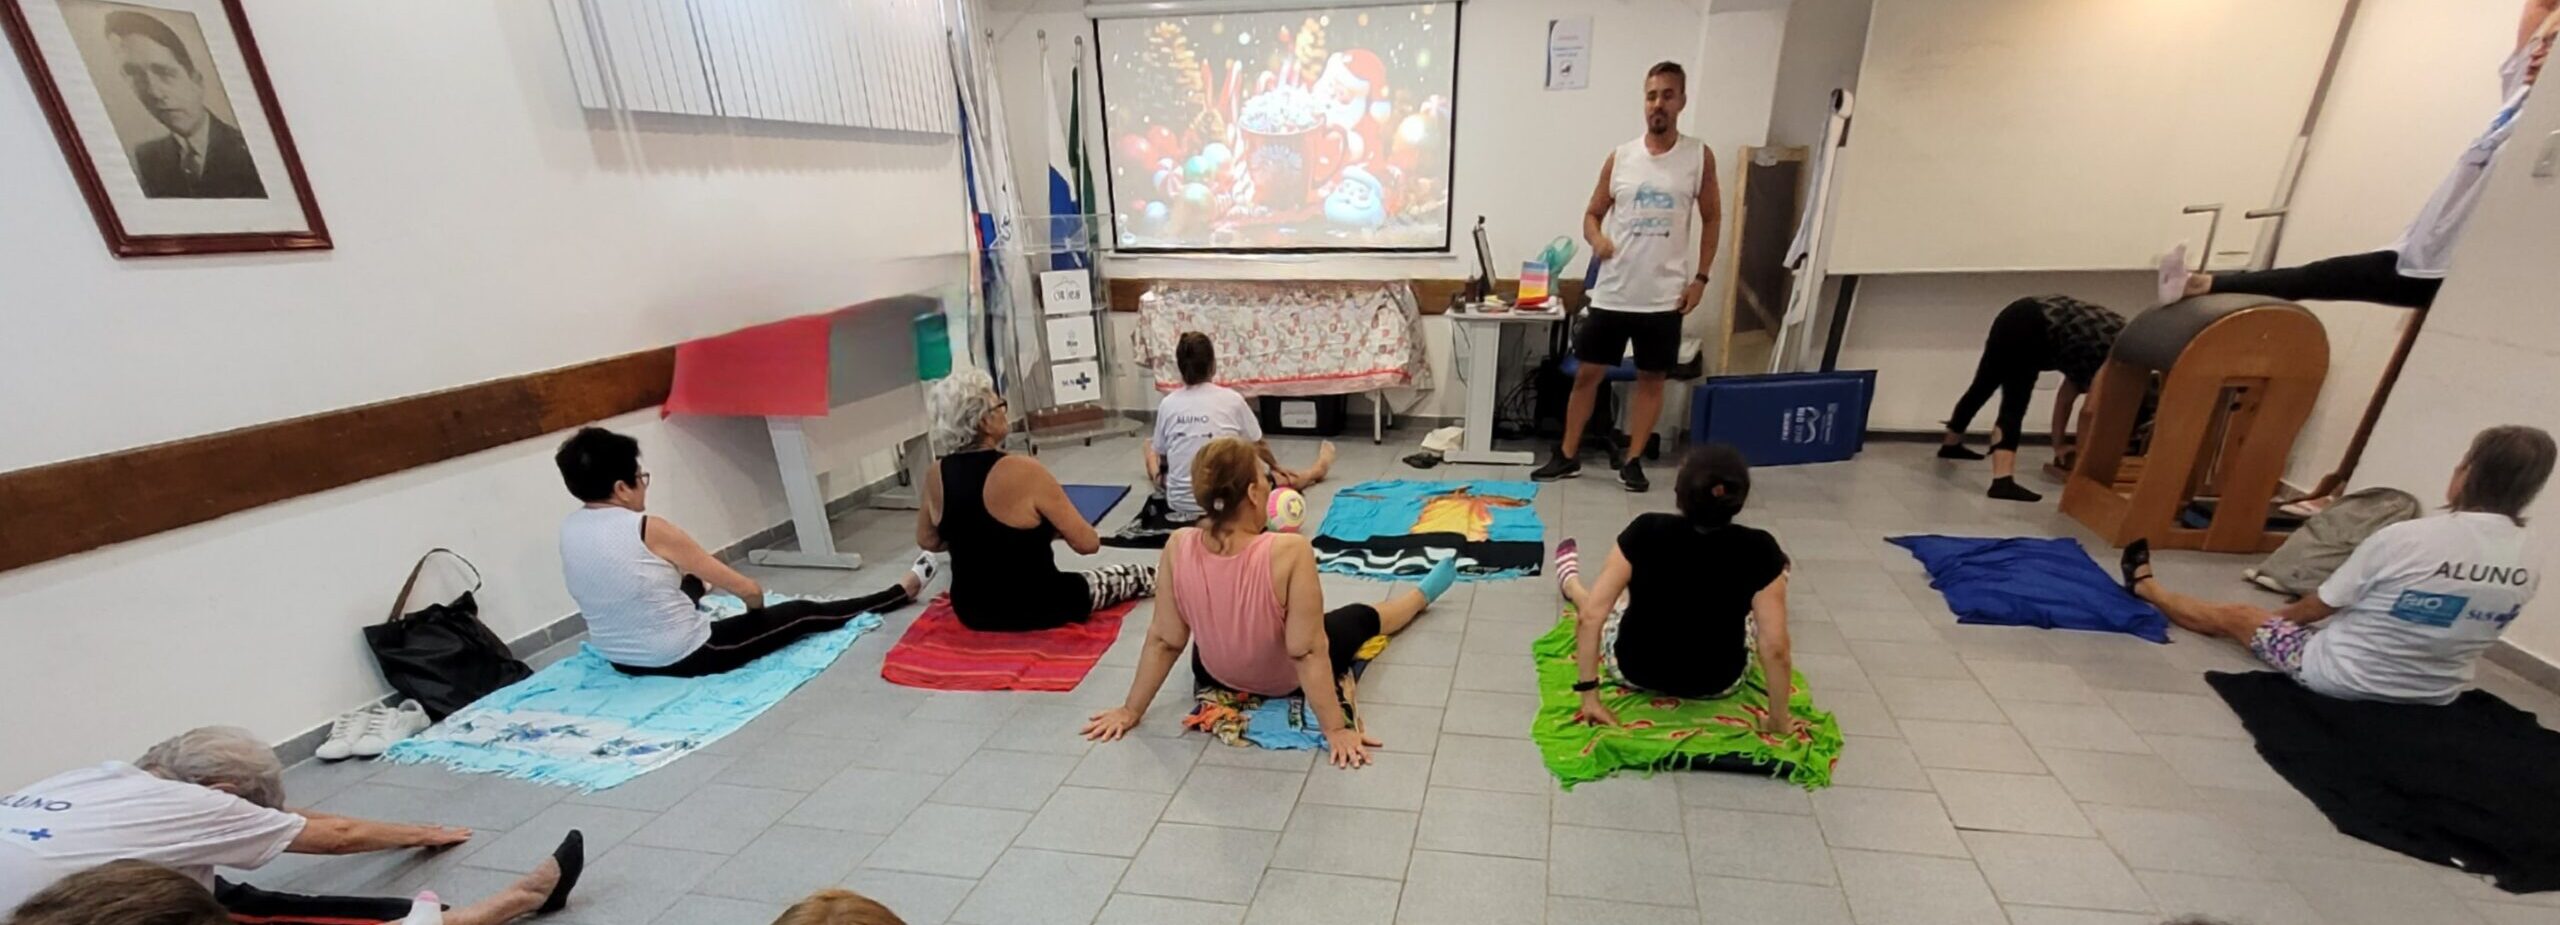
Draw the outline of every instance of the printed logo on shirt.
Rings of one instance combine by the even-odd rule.
[[[2411,623],[2440,628],[2451,627],[2467,608],[2469,600],[2466,596],[2438,594],[2414,590],[2402,591],[2389,612],[2395,618]]]
[[[2516,604],[2503,611],[2471,610],[2464,613],[2464,619],[2491,623],[2502,629],[2520,615],[2522,604]]]
[[[55,837],[49,829],[43,828],[30,829],[20,828],[7,829],[7,834],[12,837],[22,837],[31,842],[40,842]]]
[[[2471,563],[2444,561],[2434,572],[2432,577],[2482,584],[2489,584],[2522,587],[2532,582],[2532,576],[2529,570],[2520,566],[2494,566]]]
[[[70,801],[49,799],[39,795],[11,794],[0,797],[0,808],[19,809],[34,809],[49,812],[63,812],[74,808],[75,804]]]
[[[1670,193],[1647,183],[1640,183],[1632,195],[1633,206],[1642,209],[1678,209],[1677,199]]]

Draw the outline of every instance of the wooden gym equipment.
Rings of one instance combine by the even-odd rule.
[[[2284,464],[2321,388],[2328,366],[2328,346],[2321,321],[2300,306],[2260,296],[2221,294],[2189,299],[2138,315],[2125,327],[2092,388],[2094,416],[2061,500],[2061,509],[2117,547],[2145,538],[2158,548],[2261,554],[2279,547],[2287,535],[2265,529]],[[2156,372],[2163,380],[2145,456],[2128,459],[2127,452],[2150,380]],[[2218,499],[2211,520],[2203,530],[2178,523],[2181,510],[2194,498]]]

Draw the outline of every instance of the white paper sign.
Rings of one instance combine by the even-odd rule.
[[[1588,72],[1592,32],[1592,17],[1583,16],[1549,20],[1545,87],[1549,90],[1579,90],[1588,86]]]
[[[1093,308],[1090,287],[1091,278],[1086,270],[1070,269],[1045,271],[1040,274],[1040,285],[1045,313],[1051,315],[1092,312]]]
[[[1061,406],[1098,401],[1101,397],[1102,384],[1097,362],[1085,361],[1053,364],[1050,368],[1052,380],[1052,405]]]
[[[1094,317],[1088,313],[1078,315],[1054,317],[1047,320],[1049,357],[1052,362],[1090,358],[1097,356]]]

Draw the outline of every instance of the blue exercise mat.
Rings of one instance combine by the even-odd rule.
[[[1063,486],[1073,505],[1088,524],[1097,524],[1131,491],[1127,486],[1115,485],[1067,484]]]
[[[1961,623],[2021,626],[2126,633],[2157,643],[2168,643],[2167,620],[2157,609],[2126,592],[2118,579],[2092,560],[2075,540],[2057,538],[1992,538],[1915,535],[1887,538],[1919,559],[1930,574],[1932,587],[1940,591]]]

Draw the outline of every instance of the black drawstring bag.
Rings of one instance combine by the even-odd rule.
[[[439,720],[490,693],[529,676],[532,669],[512,655],[505,643],[478,619],[475,595],[482,582],[475,566],[449,549],[437,548],[421,557],[404,583],[385,623],[365,627],[365,637],[387,682],[404,697],[418,701],[431,719]],[[404,614],[403,610],[426,562],[439,553],[451,556],[473,572],[473,586],[451,601]]]

